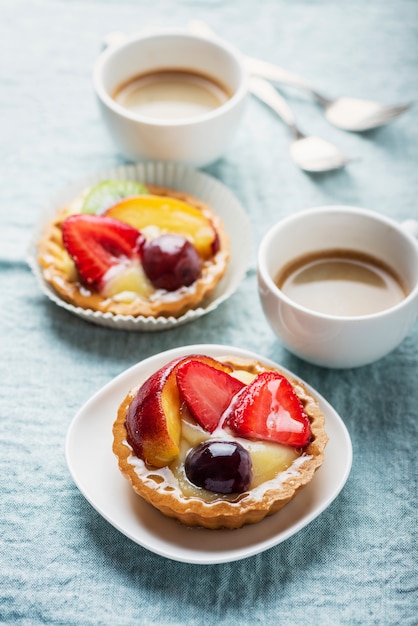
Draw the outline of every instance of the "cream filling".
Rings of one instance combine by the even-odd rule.
[[[132,452],[128,458],[128,462],[133,466],[138,476],[144,484],[162,494],[170,492],[180,500],[196,499],[202,500],[208,504],[222,500],[233,502],[242,501],[249,497],[254,501],[261,501],[267,491],[279,489],[289,478],[299,476],[301,467],[312,456],[296,453],[291,461],[288,457],[281,465],[274,457],[273,446],[279,446],[279,444],[267,444],[272,447],[269,449],[264,442],[258,442],[252,446],[253,442],[226,436],[224,439],[234,439],[243,445],[249,451],[253,464],[253,480],[249,490],[241,494],[222,494],[211,492],[193,485],[188,479],[184,471],[184,460],[191,447],[182,441],[180,454],[176,461],[167,466],[157,469],[147,467],[144,462],[133,454],[132,449],[126,440],[123,442]],[[267,472],[254,470],[261,467],[257,453],[261,456],[268,456],[271,467]],[[280,458],[282,451],[277,451]]]
[[[145,274],[140,263],[135,260],[128,264],[122,263],[112,267],[103,278],[103,287],[100,294],[107,300],[130,303],[139,298],[152,303],[169,302],[175,302],[189,294],[195,294],[197,290],[197,284],[211,284],[216,276],[225,263],[226,252],[219,252],[213,259],[203,262],[201,274],[195,282],[188,286],[182,286],[176,290],[170,291],[162,289],[156,289],[148,279]]]

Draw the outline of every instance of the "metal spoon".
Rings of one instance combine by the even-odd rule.
[[[411,107],[412,103],[392,106],[385,106],[373,101],[346,97],[342,97],[332,100],[325,97],[312,87],[302,78],[270,63],[250,57],[245,57],[245,64],[250,73],[273,81],[302,88],[309,91],[324,109],[326,118],[334,125],[344,130],[353,131],[366,131],[381,126],[394,119]]]
[[[335,99],[326,98],[310,85],[305,79],[274,64],[245,55],[244,61],[249,73],[272,81],[304,89],[311,93],[320,105],[324,108],[326,119],[337,127],[349,131],[366,131],[380,126],[396,118],[411,107],[412,103],[390,106],[386,106],[372,101],[346,97],[342,97]],[[191,20],[188,27],[191,31],[207,37],[217,37],[216,33],[205,22],[198,20]]]
[[[341,168],[347,164],[350,160],[345,156],[332,144],[318,137],[312,136],[307,137],[301,132],[297,126],[294,114],[284,99],[276,90],[272,85],[263,79],[255,77],[250,77],[250,92],[266,104],[279,115],[282,120],[291,130],[295,138],[290,147],[290,153],[293,160],[301,169],[311,172],[323,172]]]

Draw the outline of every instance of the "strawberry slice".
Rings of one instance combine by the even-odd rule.
[[[275,372],[263,372],[239,393],[228,409],[225,421],[235,433],[245,438],[267,440],[294,447],[304,447],[311,441],[311,431],[309,419],[300,400],[296,394],[290,382],[283,376]]]
[[[126,263],[127,260],[139,255],[145,240],[141,232],[129,225],[113,218],[87,214],[76,214],[67,218],[62,224],[63,243],[67,251],[72,258],[83,281],[87,284],[100,290],[103,277],[110,268],[121,263]]]
[[[206,430],[212,433],[218,425],[221,417],[228,407],[234,396],[244,387],[244,383],[233,377],[221,369],[218,369],[198,360],[189,360],[179,366],[177,372],[177,384],[181,395],[194,419]]]

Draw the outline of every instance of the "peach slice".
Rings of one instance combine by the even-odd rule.
[[[202,258],[206,259],[211,257],[216,250],[217,234],[210,220],[199,210],[193,206],[174,198],[164,196],[142,195],[121,200],[106,211],[105,215],[115,218],[141,230],[148,226],[157,226],[161,231],[181,234],[189,239],[194,245]]]
[[[179,365],[189,359],[200,360],[218,369],[231,372],[232,368],[210,357],[199,355],[181,357],[170,362],[151,375],[141,386],[128,408],[126,419],[127,438],[136,455],[148,465],[155,467],[162,467],[167,465],[178,456],[180,449],[180,444],[182,425],[180,413],[181,400],[176,380],[176,370]]]

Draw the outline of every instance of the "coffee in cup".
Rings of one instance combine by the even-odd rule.
[[[232,95],[228,88],[212,77],[188,69],[173,69],[167,68],[141,74],[130,79],[117,87],[112,95],[113,99],[119,104],[135,114],[159,120],[182,120],[205,114],[223,105]]]
[[[288,264],[280,269],[274,281],[280,290],[296,303],[309,309],[321,313],[340,316],[357,316],[373,314],[390,308],[400,303],[408,294],[400,278],[390,266],[366,253],[348,249],[327,249],[317,252],[313,252],[293,260]]]

